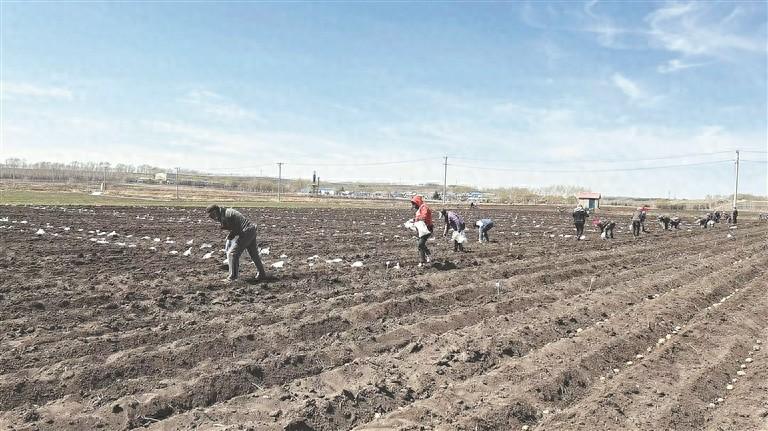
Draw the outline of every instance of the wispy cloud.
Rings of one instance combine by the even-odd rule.
[[[15,82],[6,82],[0,82],[0,97],[7,100],[11,100],[27,98],[46,99],[62,99],[69,100],[73,98],[73,94],[71,90],[62,87],[44,86],[29,83]]]
[[[693,63],[686,62],[680,59],[671,59],[667,63],[657,66],[657,72],[664,74],[673,73],[679,71],[692,68],[696,68],[704,66],[710,63],[705,62]]]
[[[620,89],[627,97],[634,101],[638,101],[646,98],[644,91],[640,88],[638,84],[626,77],[618,73],[614,73],[611,79],[614,85]]]
[[[189,92],[182,98],[182,102],[190,106],[203,112],[219,118],[234,120],[260,120],[261,116],[256,112],[247,109],[219,94],[208,90],[194,90]]]
[[[766,49],[764,36],[759,38],[757,34],[750,34],[744,31],[739,22],[740,10],[737,4],[729,14],[724,16],[716,11],[717,5],[691,2],[684,4],[673,3],[658,9],[646,16],[645,20],[649,26],[649,34],[653,43],[667,50],[689,56],[725,57],[730,52],[736,51],[758,53],[765,53]]]

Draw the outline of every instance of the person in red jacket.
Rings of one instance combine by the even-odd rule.
[[[422,266],[426,263],[430,262],[431,253],[427,246],[427,240],[432,234],[434,228],[432,220],[432,212],[428,205],[425,204],[423,199],[420,195],[416,195],[411,200],[412,206],[417,211],[413,220],[415,222],[423,221],[426,225],[430,233],[419,237],[418,248],[420,258],[420,262],[419,266]]]

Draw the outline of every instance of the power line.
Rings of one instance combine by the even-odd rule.
[[[489,159],[484,159],[461,157],[456,156],[451,158],[462,160],[488,162],[499,162],[527,164],[563,164],[586,163],[624,163],[629,162],[652,161],[708,156],[712,155],[729,154],[733,151],[717,151],[719,152],[699,153],[692,153],[641,159],[584,159],[560,160],[511,160]]]
[[[378,166],[387,165],[404,164],[428,161],[440,160],[443,158],[433,157],[431,158],[411,159],[405,160],[373,162],[357,162],[335,163],[285,163],[286,165],[301,166],[335,167],[334,166],[342,167],[347,166],[351,167],[364,166]]]
[[[685,167],[712,165],[728,163],[732,163],[734,160],[720,160],[714,161],[696,163],[669,165],[626,168],[596,169],[570,169],[556,170],[528,169],[479,166],[455,165],[454,164],[448,165],[453,167],[482,170],[507,171],[522,172],[560,173],[583,173],[612,172],[635,171]]]

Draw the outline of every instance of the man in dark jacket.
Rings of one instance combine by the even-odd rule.
[[[734,225],[737,224],[738,209],[735,207],[733,209],[731,218]]]
[[[586,219],[588,216],[588,214],[582,205],[578,205],[575,209],[572,214],[574,222],[576,229],[576,235],[578,241],[582,238],[584,231],[584,227]]]
[[[256,239],[256,226],[238,211],[231,208],[227,208],[216,205],[210,205],[206,210],[210,218],[220,224],[221,229],[229,231],[227,239],[230,245],[227,249],[227,255],[229,267],[229,274],[227,281],[232,282],[237,280],[239,276],[239,258],[246,249],[256,266],[258,273],[255,280],[263,280],[267,275],[260,258],[259,250]]]

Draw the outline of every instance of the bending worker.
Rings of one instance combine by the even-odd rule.
[[[226,281],[231,282],[236,281],[239,276],[239,260],[242,253],[247,250],[256,266],[258,273],[255,279],[260,281],[266,277],[266,272],[260,258],[259,250],[256,239],[256,226],[252,223],[246,217],[236,210],[231,208],[220,207],[217,205],[211,205],[205,210],[210,218],[220,224],[221,229],[229,231],[227,238],[228,245],[226,249],[229,267],[229,275]]]
[[[494,222],[490,219],[481,219],[476,222],[476,226],[478,227],[479,237],[478,242],[488,242],[490,241],[488,233],[489,230],[494,227]]]
[[[460,234],[464,233],[465,228],[465,224],[461,216],[454,212],[453,211],[441,210],[440,215],[441,219],[443,219],[445,226],[443,236],[447,236],[449,229],[452,229],[455,233]],[[455,238],[453,241],[454,251],[465,251],[462,243],[461,243]]]

